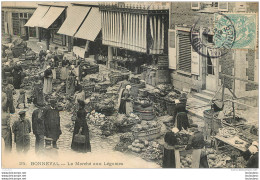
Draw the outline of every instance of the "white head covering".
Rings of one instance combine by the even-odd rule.
[[[71,65],[71,68],[74,69],[76,67],[73,65]]]
[[[40,46],[41,49],[44,49],[42,48],[44,47]]]
[[[181,103],[180,102],[179,99],[176,99],[175,102],[177,104]]]
[[[50,53],[50,51],[48,50],[45,52]]]
[[[253,154],[256,154],[254,153],[258,152],[258,148],[256,146],[252,145],[247,149]]]
[[[7,62],[5,64],[6,66],[10,66],[8,65],[11,63]]]
[[[48,65],[47,68],[48,69],[52,66]]]
[[[126,88],[128,90],[132,89],[131,88],[131,85],[127,85]]]
[[[252,145],[257,147],[258,149],[259,145],[257,141],[253,141],[252,144]]]
[[[173,134],[174,133],[178,133],[179,131],[179,129],[175,127],[172,129]]]

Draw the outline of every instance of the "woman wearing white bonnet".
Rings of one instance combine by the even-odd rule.
[[[130,85],[126,85],[125,89],[123,89],[120,91],[119,98],[119,108],[118,112],[121,114],[128,114],[128,115],[132,113],[133,111],[133,104],[132,106],[130,91],[131,87]]]
[[[254,141],[248,149],[249,150],[245,151],[242,155],[243,157],[247,162],[246,168],[258,168],[258,161],[259,157],[258,152],[259,154],[258,149],[258,142],[256,141]]]
[[[46,94],[50,94],[52,91],[52,86],[53,74],[51,68],[50,70],[50,65],[48,65],[46,70],[44,72],[44,80],[43,93]]]
[[[165,134],[164,139],[165,143],[164,146],[163,159],[163,163],[162,167],[165,168],[176,168],[175,151],[175,146],[177,143],[177,137],[176,135],[179,131],[179,129],[175,127],[171,129]]]

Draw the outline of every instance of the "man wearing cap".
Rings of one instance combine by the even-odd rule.
[[[52,99],[50,101],[50,107],[46,108],[43,115],[45,131],[45,136],[48,138],[52,138],[53,140],[53,147],[58,149],[57,144],[57,140],[58,140],[60,135],[62,134],[60,126],[60,117],[58,109],[55,107],[56,103],[56,100]]]
[[[16,144],[16,148],[17,152],[20,152],[27,153],[30,147],[30,140],[31,124],[29,120],[25,118],[26,111],[22,111],[20,112],[19,113],[19,120],[15,121],[12,127],[12,130],[14,134],[14,140]]]
[[[42,151],[44,147],[44,124],[43,113],[43,109],[38,109],[38,108],[34,110],[32,116],[32,124],[33,134],[34,134],[36,138],[35,145],[35,152],[37,153]]]
[[[43,92],[44,94],[48,94],[52,93],[52,79],[53,79],[51,67],[49,66],[47,66],[47,68],[44,72],[44,81]]]

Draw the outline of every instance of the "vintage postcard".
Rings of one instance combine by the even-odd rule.
[[[258,46],[259,42],[258,15],[258,2],[211,2],[207,1],[195,2],[83,2],[42,2],[2,1],[2,34],[1,38],[2,48],[2,127],[2,168],[185,168],[258,168],[259,133],[258,112],[258,81],[259,65]]]

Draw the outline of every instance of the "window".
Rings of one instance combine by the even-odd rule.
[[[207,74],[215,75],[213,74],[215,74],[214,71],[214,65],[213,67],[212,59],[211,59],[209,54],[207,51]]]
[[[191,2],[191,9],[195,10],[199,10],[200,8],[200,3],[198,2]]]
[[[17,13],[12,13],[12,17],[13,29],[13,34],[16,35],[20,35],[20,25],[19,14]]]
[[[219,2],[218,5],[218,10],[223,11],[228,11],[228,3],[226,2]]]
[[[179,41],[178,50],[178,70],[180,70],[186,72],[191,73],[191,49],[190,36],[190,32],[182,31],[178,31],[178,43]]]

